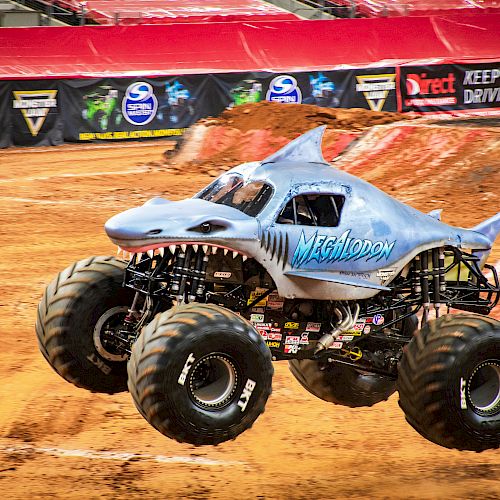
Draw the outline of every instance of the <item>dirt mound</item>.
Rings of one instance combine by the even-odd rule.
[[[372,126],[392,123],[413,118],[399,113],[375,112],[362,109],[332,109],[309,105],[290,104],[286,105],[264,101],[259,103],[242,105],[225,111],[219,117],[203,119],[196,124],[186,133],[183,145],[176,156],[167,158],[167,163],[174,172],[203,172],[214,176],[242,162],[261,160],[304,132],[321,125],[327,126],[323,144],[324,157],[329,160],[336,156],[356,138]]]
[[[312,105],[296,104],[282,104],[265,101],[257,103],[247,104],[225,110],[218,118],[208,118],[199,122],[207,126],[217,126],[234,128],[244,132],[259,129],[270,130],[272,135],[291,139],[317,126],[326,125],[330,128],[354,131],[362,131],[371,126],[392,123],[396,121],[413,119],[410,116],[398,113],[384,112],[376,112],[363,109],[338,109],[324,108]]]

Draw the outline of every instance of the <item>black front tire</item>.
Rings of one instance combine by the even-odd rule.
[[[427,324],[417,332],[407,347],[400,363],[398,380],[399,402],[408,422],[425,438],[443,447],[480,452],[487,449],[497,449],[500,445],[500,322],[488,317],[472,314],[457,314],[444,316]]]
[[[122,287],[126,263],[113,257],[92,257],[73,264],[60,273],[48,286],[39,305],[36,326],[37,337],[40,350],[53,369],[62,377],[78,387],[84,388],[93,392],[112,393],[127,391],[127,356],[112,349],[101,335],[106,326],[120,321],[125,315],[133,300],[133,292]]]
[[[270,351],[263,340],[250,323],[228,310],[217,306],[205,304],[188,304],[157,315],[154,320],[144,327],[138,340],[134,345],[128,366],[129,380],[129,390],[139,411],[150,424],[163,434],[180,442],[186,442],[196,445],[214,445],[234,438],[250,427],[263,411],[271,390],[273,370]]]
[[[388,399],[395,391],[396,385],[395,380],[389,377],[363,372],[349,366],[333,363],[320,362],[307,359],[297,360],[289,360],[289,368],[291,372],[298,381],[308,392],[325,401],[332,403],[350,407],[367,407]]]

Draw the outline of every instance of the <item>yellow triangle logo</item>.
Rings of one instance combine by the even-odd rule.
[[[395,81],[396,74],[380,74],[378,75],[360,75],[356,76],[357,81],[356,90],[358,92],[362,92],[369,106],[372,111],[381,111],[384,105],[390,90],[395,90],[396,86]]]
[[[19,109],[24,117],[30,132],[33,137],[37,136],[51,108],[57,108],[57,102],[56,97],[58,90],[45,90],[41,91],[35,90],[31,91],[13,91],[14,98],[13,103],[13,109]]]

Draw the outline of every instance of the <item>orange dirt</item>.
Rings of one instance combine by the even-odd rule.
[[[365,498],[471,498],[500,499],[500,452],[490,451],[479,454],[446,450],[422,439],[406,422],[395,397],[374,407],[357,410],[334,406],[312,397],[292,378],[285,363],[276,363],[273,391],[265,413],[252,428],[234,441],[215,447],[196,448],[171,441],[150,427],[135,409],[128,393],[111,396],[92,394],[72,386],[56,375],[38,352],[34,331],[36,307],[46,283],[69,263],[88,256],[115,253],[115,248],[103,234],[102,225],[110,215],[137,205],[158,193],[176,200],[191,195],[211,180],[203,165],[193,165],[186,173],[175,164],[160,165],[161,156],[170,143],[160,141],[152,143],[0,150],[0,237],[2,289],[0,300],[2,352],[0,396],[0,490],[7,499],[42,498],[252,498],[256,499]],[[369,133],[366,144],[353,147],[335,164],[367,179],[394,196],[424,211],[444,207],[444,221],[470,227],[499,210],[500,158],[500,130],[495,128],[413,127],[412,122],[407,128],[379,128]],[[499,245],[497,241],[491,261],[500,260]]]

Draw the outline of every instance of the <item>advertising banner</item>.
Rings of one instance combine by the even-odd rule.
[[[176,77],[165,79],[109,79],[87,80],[64,80],[60,82],[64,117],[64,138],[69,141],[135,139],[161,137],[177,137],[183,134],[184,129],[211,111],[210,99],[207,90],[207,76],[195,76],[193,77]]]
[[[220,86],[226,90],[228,101],[227,105],[232,106],[264,100],[281,103],[308,104],[331,108],[363,108],[378,111],[384,110],[395,111],[397,107],[396,92],[396,73],[395,68],[379,68],[375,69],[308,72],[301,73],[273,74],[254,73],[241,75],[239,80],[229,80],[229,75],[217,78],[220,82]]]
[[[500,63],[485,63],[483,64],[471,64],[466,66],[452,65],[426,66],[407,66],[401,67],[400,89],[401,95],[401,111],[406,112],[412,111],[420,113],[447,112],[473,112],[477,114],[488,114],[492,112],[499,113],[500,103]]]
[[[157,78],[71,79],[62,80],[20,81],[15,80],[0,82],[0,147],[15,145],[43,145],[60,144],[63,140],[74,142],[168,137],[174,139],[181,137],[185,129],[200,119],[209,116],[218,116],[225,108],[266,100],[285,104],[311,104],[327,108],[362,108],[374,111],[395,111],[425,113],[447,113],[500,114],[500,63],[462,65],[411,66],[289,73],[276,74],[266,72],[198,75]]]
[[[10,82],[0,82],[0,148],[8,147],[12,144],[11,131],[11,117],[10,119],[11,111],[10,103],[11,87]]]
[[[6,105],[10,108],[10,115],[8,119],[10,123],[12,143],[16,145],[54,145],[62,143],[59,97],[58,81],[43,80],[43,81],[11,81]],[[4,102],[2,106],[6,107]]]

